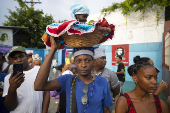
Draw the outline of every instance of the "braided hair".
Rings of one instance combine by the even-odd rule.
[[[149,62],[150,58],[146,57],[141,57],[137,55],[134,59],[133,58],[134,63],[141,62]]]
[[[145,67],[150,67],[155,69],[156,70],[150,63],[146,62],[139,61],[141,62],[138,62],[128,67],[128,72],[130,76],[133,76],[133,74],[137,74],[139,70],[140,70]]]

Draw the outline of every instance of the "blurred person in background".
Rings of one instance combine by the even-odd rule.
[[[0,113],[9,113],[9,112],[5,106],[4,107],[4,103],[5,97],[2,97],[4,85],[4,79],[7,74],[5,73],[1,73],[0,71]]]
[[[38,56],[40,55],[37,54],[35,55],[33,55],[33,60],[32,65],[35,66],[41,66],[41,64],[42,58]]]
[[[92,72],[94,75],[101,76],[105,78],[106,78],[107,81],[109,86],[110,92],[110,94],[113,99],[112,98],[113,102],[114,104],[115,97],[119,94],[120,90],[120,88],[119,81],[117,76],[114,72],[107,68],[105,68],[107,61],[106,63],[106,58],[105,49],[101,48],[98,48],[94,50],[94,70]],[[114,111],[113,110],[113,106],[109,107],[110,112]]]
[[[33,53],[31,52],[27,54],[28,60],[29,65],[32,65],[33,59],[32,57]]]
[[[56,68],[57,64],[57,61],[58,60],[54,59],[52,61],[53,71],[52,69],[53,73],[53,75],[56,79],[56,72],[57,72]]]
[[[12,66],[13,63],[11,57],[9,57],[9,53],[8,52],[5,56],[6,62],[3,63],[2,68],[2,73],[7,73],[8,74],[12,73],[13,69],[13,64]]]
[[[117,70],[118,71],[114,73],[117,74],[118,79],[119,77],[120,89],[120,96],[124,95],[123,94],[123,85],[125,81],[125,67],[122,61],[122,56],[118,55],[117,57],[116,55],[116,61],[118,65]]]

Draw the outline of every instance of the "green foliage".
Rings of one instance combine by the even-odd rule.
[[[46,26],[54,22],[53,19],[54,18],[50,15],[49,17],[47,14],[43,16],[42,12],[39,10],[34,10],[33,8],[29,8],[22,0],[16,0],[19,4],[20,8],[16,7],[16,11],[12,11],[9,9],[10,16],[5,15],[5,16],[7,19],[8,20],[3,23],[4,26],[13,26],[28,27],[28,30],[27,28],[25,32],[24,30],[24,36],[23,34],[24,41],[22,40],[17,40],[21,46],[23,46],[27,48],[44,48],[45,46],[43,41],[42,40],[42,36],[44,33],[46,29]]]
[[[118,8],[118,3],[113,3],[112,6],[111,6],[107,8],[103,8],[101,11],[102,15],[104,13],[105,15],[103,16],[106,16],[106,13],[105,12],[108,12],[110,15],[110,13],[116,11],[114,10]]]
[[[90,25],[94,22],[96,21],[92,20],[91,20],[86,24]]]
[[[62,23],[67,21],[69,20],[64,19],[66,20],[60,20],[56,23]]]
[[[131,11],[135,11],[133,12],[139,11],[139,10],[144,12],[144,10],[148,7],[153,7],[155,5],[160,6],[163,11],[164,6],[165,7],[170,6],[170,1],[168,0],[126,0],[120,4],[119,7],[121,9],[123,14],[126,14],[130,12]]]
[[[121,13],[126,15],[130,13],[128,12],[131,12],[142,11],[143,15],[143,20],[144,18],[145,9],[148,7],[153,7],[154,5],[159,6],[160,6],[159,10],[157,7],[156,11],[157,9],[157,24],[158,26],[159,18],[160,10],[161,10],[165,9],[163,8],[166,7],[170,6],[170,0],[125,0],[125,1],[118,4],[116,3],[112,4],[112,6],[107,8],[103,8],[101,11],[102,15],[105,12],[111,13],[109,12],[114,12],[115,9],[118,8],[123,12]],[[113,6],[114,8],[114,9],[112,8]],[[105,14],[104,16],[106,16]]]
[[[8,41],[8,35],[6,33],[2,33],[0,39],[2,42],[5,41],[5,37]]]

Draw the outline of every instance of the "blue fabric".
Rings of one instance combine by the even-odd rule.
[[[92,47],[81,47],[79,48],[73,48],[73,54],[78,51],[84,50],[88,50],[94,53],[94,48]]]
[[[9,112],[4,105],[4,103],[5,97],[0,96],[0,113],[9,113]],[[7,74],[5,73],[1,73],[0,71],[0,82],[3,81],[4,83],[4,79]],[[0,92],[3,92],[3,89],[0,88]]]
[[[82,47],[78,48],[73,48],[73,52],[74,58],[81,55],[90,55],[93,59],[94,52],[94,48],[92,47]],[[85,52],[84,51],[80,51],[82,50],[89,50]],[[78,52],[77,54],[75,53]],[[92,52],[92,53],[91,54],[91,52]]]
[[[61,39],[60,44],[64,43],[63,39],[62,41]],[[50,36],[46,31],[47,36],[50,38]]]
[[[103,77],[99,76],[96,76],[96,78],[94,82],[94,88],[91,101],[90,101],[88,106],[87,109],[86,113],[103,113],[103,107],[108,107],[112,106],[112,100],[110,94],[110,92],[107,80]],[[75,76],[68,74],[67,75],[63,75],[60,77],[56,79],[60,84],[61,85],[61,89],[56,91],[60,93],[65,90],[66,92],[66,101],[67,99],[66,106],[66,113],[70,113],[70,102],[71,86],[72,78]],[[83,105],[81,102],[81,97],[85,94],[82,91],[84,83],[77,77],[76,80],[76,94],[77,108],[77,112],[79,113],[83,113],[86,107],[86,105]],[[92,81],[89,85],[89,90],[87,94],[89,100],[92,90],[93,83]]]
[[[54,26],[58,27],[60,25],[56,23],[52,23],[51,25],[50,23],[50,26]],[[61,39],[60,44],[64,43],[63,39],[62,41]],[[46,33],[50,39],[50,35],[46,32]]]
[[[80,24],[76,25],[75,24],[71,26],[77,29],[80,29],[86,31],[91,30],[89,29],[94,29],[95,26],[93,25]]]
[[[70,9],[72,13],[71,17],[72,16],[74,18],[75,18],[75,14],[89,14],[89,10],[88,7],[83,4],[79,3],[77,3],[73,4],[70,8]]]

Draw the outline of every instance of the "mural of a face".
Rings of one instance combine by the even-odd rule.
[[[118,47],[116,51],[116,55],[119,56],[119,55],[123,57],[125,53],[125,52],[123,47]]]

